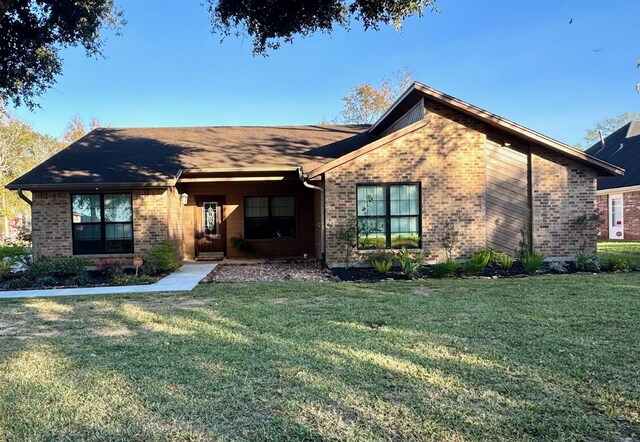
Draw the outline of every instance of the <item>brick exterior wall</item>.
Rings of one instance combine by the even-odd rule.
[[[444,233],[445,220],[452,220],[460,234],[460,241],[456,256],[466,256],[473,250],[485,246],[485,169],[484,156],[485,142],[484,125],[471,118],[427,102],[426,118],[432,119],[430,123],[422,128],[327,172],[325,176],[327,221],[326,246],[327,263],[338,264],[344,262],[344,253],[338,248],[334,227],[344,224],[350,216],[356,216],[356,185],[365,183],[420,182],[422,199],[422,248],[430,252],[430,258],[445,259],[445,253],[439,243]],[[365,257],[367,252],[356,252],[356,260]]]
[[[344,253],[338,247],[334,229],[356,214],[356,184],[417,182],[421,184],[422,248],[430,253],[430,259],[445,260],[445,253],[440,244],[447,220],[452,221],[460,234],[454,257],[464,258],[471,252],[486,245],[485,162],[486,126],[473,118],[428,101],[425,105],[425,116],[430,122],[421,128],[325,173],[324,177],[326,258],[330,265],[344,263]],[[292,195],[296,198],[297,239],[252,240],[256,255],[281,256],[300,256],[304,253],[319,255],[320,249],[320,192],[306,188],[297,180],[285,180],[280,182],[210,183],[179,185],[177,189],[148,189],[132,191],[135,254],[144,255],[153,245],[170,238],[182,245],[183,257],[192,258],[195,253],[194,231],[195,195],[226,195],[223,211],[227,239],[226,250],[229,257],[248,256],[232,247],[231,237],[244,235],[243,196]],[[572,256],[581,248],[594,249],[596,234],[575,222],[578,216],[595,212],[596,171],[553,152],[534,145],[531,151],[532,233],[534,249],[548,256]],[[69,192],[34,192],[32,209],[34,253],[36,257],[67,257],[72,255],[71,202]],[[637,229],[637,234],[624,232],[627,239],[640,239],[640,193],[625,195],[625,221],[627,229]],[[182,206],[180,195],[183,191],[189,195],[188,206]],[[355,251],[355,259],[365,259],[368,253]],[[597,200],[606,207],[606,197]]]
[[[624,239],[632,241],[640,241],[640,192],[636,191],[634,192],[628,192],[623,194],[623,207]]]
[[[32,217],[32,236],[34,256],[36,259],[41,257],[60,258],[73,256],[71,212],[71,199],[70,192],[33,192]],[[168,222],[169,212],[169,201],[171,196],[173,211],[173,219],[178,218],[181,227],[182,221],[176,208],[175,195],[170,191],[165,189],[131,190],[132,196],[134,232],[134,254],[117,256],[131,257],[135,255],[144,255],[154,245],[169,238],[169,227],[173,224]],[[98,259],[108,255],[94,255]],[[180,240],[179,235],[174,238]]]
[[[72,235],[70,194],[66,192],[36,192],[32,194],[33,198],[32,211],[32,240],[34,259],[45,257],[56,258],[72,256]]]
[[[640,241],[640,191],[623,192],[623,216],[624,240],[635,241]],[[602,221],[600,227],[600,239],[609,239],[609,215],[608,210],[609,198],[609,194],[601,194],[597,196],[597,205]],[[621,194],[612,188],[611,194]]]
[[[147,252],[156,244],[169,238],[168,233],[168,195],[169,191],[165,189],[150,189],[146,190],[132,191],[134,234],[134,249],[136,255],[143,255]]]
[[[422,193],[422,248],[430,253],[430,259],[443,260],[447,257],[440,244],[446,219],[453,221],[459,233],[459,245],[453,256],[464,259],[471,251],[485,246],[487,231],[485,207],[485,155],[486,127],[475,120],[455,111],[426,102],[426,117],[432,120],[427,126],[329,171],[325,175],[327,218],[327,262],[331,265],[341,265],[344,261],[344,252],[338,249],[334,227],[345,223],[349,216],[356,215],[356,185],[365,183],[420,182]],[[531,150],[532,236],[534,249],[550,257],[572,257],[583,247],[594,250],[597,232],[575,222],[580,215],[595,213],[596,170],[543,148],[532,145]],[[356,250],[354,260],[365,259],[369,252]],[[510,136],[504,136],[519,145],[523,143]]]
[[[597,174],[594,169],[571,160],[564,156],[539,147],[533,146],[531,158],[532,190],[532,220],[533,246],[536,251],[551,257],[571,257],[583,248],[587,250],[596,250],[596,225],[589,227],[576,223],[576,219],[583,215],[593,215],[596,210],[595,195]]]
[[[608,195],[604,194],[604,195],[601,194],[596,196],[596,202],[597,208],[601,221],[598,227],[598,239],[609,239],[609,229],[608,206]],[[625,219],[626,222],[626,216]]]
[[[166,193],[167,200],[168,238],[176,244],[179,248],[179,253],[181,257],[184,257],[184,246],[183,227],[184,221],[183,217],[184,211],[184,207],[181,200],[181,195],[176,188],[170,188]]]

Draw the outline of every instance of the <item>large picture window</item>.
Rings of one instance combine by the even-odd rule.
[[[358,240],[357,245],[359,249],[396,248],[421,248],[421,233],[420,224],[421,216],[420,193],[420,183],[408,183],[406,184],[391,184],[357,185],[357,216]]]
[[[260,197],[245,197],[244,204],[245,238],[250,239],[291,238],[296,237],[295,206],[294,196],[262,196]]]
[[[73,254],[133,253],[133,232],[132,203],[130,194],[77,194],[72,196]]]

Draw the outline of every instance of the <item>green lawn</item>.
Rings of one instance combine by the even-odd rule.
[[[0,440],[445,440],[639,440],[640,428],[640,273],[569,275],[493,280],[476,279],[366,284],[334,283],[265,283],[201,286],[190,294],[145,295],[0,301]]]
[[[608,261],[623,262],[625,267],[631,269],[640,270],[640,242],[619,241],[614,240],[610,241],[599,241],[597,247],[598,254],[605,265]]]

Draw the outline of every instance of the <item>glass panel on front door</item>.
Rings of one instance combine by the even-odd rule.
[[[622,213],[623,207],[622,198],[612,198],[611,203],[611,223],[612,227],[618,226],[622,225]]]
[[[204,234],[208,236],[215,236],[219,234],[218,204],[217,202],[203,202],[203,224]]]

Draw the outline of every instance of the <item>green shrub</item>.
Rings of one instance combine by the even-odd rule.
[[[456,273],[460,266],[459,262],[453,259],[448,259],[444,262],[435,264],[432,269],[433,273],[435,277],[440,278],[448,277]]]
[[[31,262],[27,267],[25,274],[29,280],[34,281],[43,277],[53,276],[54,269],[53,265],[53,261],[48,259],[42,258],[35,261]]]
[[[148,254],[144,259],[143,269],[144,273],[151,275],[155,275],[161,273],[172,272],[180,268],[180,264],[178,256],[178,248],[172,241],[164,241],[152,247]]]
[[[19,278],[10,279],[5,282],[2,286],[4,289],[11,290],[20,289],[25,288],[29,286],[29,282],[27,278],[23,277],[19,277]]]
[[[492,255],[492,251],[488,249],[481,249],[472,253],[470,257],[463,265],[463,272],[467,275],[475,275],[481,272],[485,269],[488,264],[490,260]]]
[[[575,261],[576,267],[579,271],[590,272],[599,272],[601,269],[601,265],[599,257],[595,253],[586,251],[582,251],[575,255],[574,259]]]
[[[253,251],[253,247],[251,243],[246,239],[243,237],[231,237],[230,242],[231,240],[232,247],[242,252],[251,252]]]
[[[87,271],[84,271],[70,277],[65,281],[65,285],[76,286],[84,286],[88,285],[91,281],[91,279]]]
[[[149,275],[137,275],[133,274],[131,275],[122,273],[116,275],[113,279],[113,283],[120,286],[127,285],[143,285],[155,283],[156,279]]]
[[[56,278],[52,276],[41,276],[34,281],[33,284],[34,287],[53,287],[61,285],[60,281]]]
[[[539,271],[542,267],[544,263],[544,254],[538,253],[532,251],[524,250],[522,254],[522,261],[524,268],[525,272],[529,274],[533,274]]]
[[[13,265],[13,264],[10,259],[6,258],[1,260],[0,261],[0,280],[4,280],[8,278],[10,276]]]
[[[114,258],[104,258],[99,261],[97,265],[97,271],[101,274],[106,276],[112,279],[115,275],[123,273],[123,267],[125,263],[124,259]]]
[[[28,248],[20,246],[0,246],[0,260],[7,258],[11,259],[16,264],[21,258],[30,254],[30,252]]]
[[[52,275],[58,278],[64,278],[73,277],[85,273],[87,267],[92,265],[92,263],[89,259],[80,257],[71,257],[73,258],[56,259],[52,261]]]
[[[91,261],[86,258],[76,257],[71,258],[51,259],[42,258],[28,264],[26,271],[27,278],[33,281],[43,278],[51,277],[56,278],[67,278],[74,277],[78,275],[86,273],[86,268],[91,265]]]
[[[632,265],[628,260],[621,257],[615,256],[607,255],[601,258],[601,269],[605,271],[627,271],[631,269]]]
[[[371,264],[376,272],[383,275],[386,275],[392,267],[393,261],[387,260],[388,261],[380,260],[373,260],[372,259]]]
[[[399,253],[397,259],[402,273],[407,279],[411,279],[416,276],[423,264],[424,260],[424,254],[411,254],[407,249],[403,247]]]
[[[505,253],[499,252],[493,252],[491,258],[491,263],[495,266],[506,270],[510,269],[514,265],[515,259]]]
[[[393,264],[394,257],[391,253],[385,252],[378,252],[369,256],[369,261],[375,271],[383,275],[387,274],[391,268]]]

